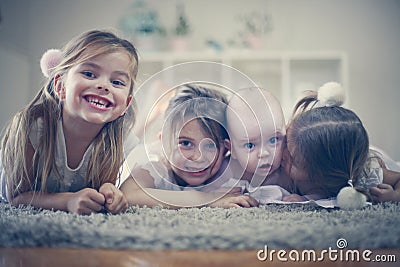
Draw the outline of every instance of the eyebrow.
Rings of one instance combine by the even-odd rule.
[[[178,136],[178,139],[186,139],[191,141],[194,140],[193,138],[185,136]]]
[[[260,139],[258,137],[256,138],[245,138],[239,139],[239,141],[246,142],[252,142],[258,140],[256,139]]]

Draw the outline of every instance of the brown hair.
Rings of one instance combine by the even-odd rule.
[[[359,117],[351,110],[338,106],[333,106],[315,107],[317,100],[317,93],[313,92],[300,100],[296,105],[293,112],[294,116],[288,127],[287,134],[287,143],[295,148],[293,153],[295,161],[299,162],[309,175],[310,180],[329,196],[336,196],[340,189],[348,185],[350,179],[354,184],[362,173],[363,169],[368,157],[369,147],[369,140],[368,135]]]
[[[165,123],[168,127],[167,129],[169,138],[175,139],[178,133],[177,128],[181,127],[186,119],[196,119],[200,124],[206,135],[207,135],[215,142],[218,149],[220,149],[220,145],[228,136],[226,128],[226,123],[225,112],[227,104],[226,96],[221,92],[217,90],[193,83],[183,85],[177,88],[175,96],[170,99],[169,104],[166,110]]]

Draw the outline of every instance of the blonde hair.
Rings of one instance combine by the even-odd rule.
[[[135,47],[128,41],[120,38],[111,32],[94,30],[80,35],[68,42],[61,51],[62,55],[61,62],[52,70],[46,83],[30,103],[16,114],[12,119],[5,130],[1,145],[2,152],[1,157],[7,180],[7,187],[12,197],[26,191],[36,191],[47,192],[46,181],[52,170],[59,176],[54,158],[57,123],[62,117],[62,105],[53,88],[55,77],[66,74],[71,67],[101,54],[116,52],[122,52],[127,54],[131,60],[130,73],[131,82],[130,95],[132,95],[138,70],[138,57]],[[128,109],[125,115],[105,124],[102,129],[92,142],[93,148],[91,152],[86,175],[86,184],[98,189],[105,182],[115,183],[123,160],[123,133],[133,127],[135,117],[133,110],[134,103]],[[32,166],[25,160],[31,156],[27,154],[27,148],[30,144],[29,135],[33,125],[39,118],[43,121],[43,134],[40,139],[32,159]],[[39,162],[43,162],[43,168],[39,170]],[[34,177],[33,181],[28,177]]]

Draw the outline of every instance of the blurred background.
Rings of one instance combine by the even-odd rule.
[[[162,0],[79,0],[62,1],[58,0],[0,0],[0,125],[2,129],[14,113],[28,103],[41,87],[44,81],[39,65],[40,58],[47,49],[60,47],[73,37],[84,31],[96,28],[117,31],[134,43],[140,54],[139,86],[155,73],[175,64],[200,60],[233,67],[242,74],[225,72],[226,67],[213,70],[209,68],[187,68],[177,74],[197,78],[198,73],[205,71],[211,81],[238,88],[253,83],[271,90],[281,101],[287,120],[299,93],[305,89],[316,89],[324,83],[333,80],[341,82],[347,90],[347,107],[355,111],[363,121],[370,137],[370,143],[383,149],[395,160],[400,161],[400,142],[396,139],[400,132],[400,0],[219,0]],[[148,93],[166,85],[147,80]],[[146,106],[145,97],[139,97],[139,105]],[[178,73],[169,73],[170,78]]]

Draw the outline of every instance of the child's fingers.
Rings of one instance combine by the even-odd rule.
[[[246,207],[247,208],[252,207],[252,206],[251,202],[252,203],[251,199],[253,199],[249,196],[245,195],[241,195],[241,196],[236,197],[236,203],[242,207]]]
[[[72,198],[68,201],[68,210],[75,213],[82,214],[89,214],[95,212],[97,212],[101,210],[104,204],[104,196],[95,190],[90,188],[86,188],[74,194]]]
[[[114,214],[121,212],[127,209],[128,205],[128,203],[123,193],[118,189],[114,187],[112,190],[113,194],[113,199],[112,203],[110,203],[106,202],[105,206],[107,210]]]
[[[248,201],[252,208],[253,207],[257,207],[259,204],[259,202],[255,199],[254,198],[249,196],[249,197]]]
[[[104,206],[105,199],[104,195],[103,195],[98,192],[94,190],[90,192],[89,191],[88,196],[89,198],[96,203],[102,206],[103,204]]]
[[[98,212],[102,210],[103,206],[104,205],[102,205],[97,202],[93,201],[89,201],[86,206],[86,208],[90,209],[91,212],[89,213],[94,212]]]
[[[369,190],[369,191],[372,196],[376,196],[380,194],[381,190],[377,187],[371,187]]]
[[[377,187],[377,188],[385,190],[385,189],[388,190],[392,190],[393,187],[391,185],[387,184],[379,184]]]
[[[110,207],[109,211],[114,214],[115,214],[126,211],[128,207],[128,205],[127,201],[120,200],[122,201],[119,201],[117,205],[114,207]],[[108,207],[107,208],[108,210]]]
[[[87,204],[87,207],[94,211],[98,212],[99,211],[102,209],[105,202],[105,197],[97,191],[93,190],[94,191],[89,192],[88,196],[91,201],[90,200]]]
[[[114,200],[114,196],[116,188],[111,184],[104,184],[104,185],[100,187],[99,192],[104,196],[105,200],[105,204],[112,204]]]
[[[250,204],[244,199],[240,198],[237,202],[238,205],[242,207],[249,208],[250,206]]]
[[[107,210],[108,211],[114,214],[118,213],[122,210],[123,206],[123,204],[119,199],[115,199],[115,197],[113,203],[109,204],[106,204],[105,207]]]
[[[394,190],[392,186],[388,184],[379,184],[378,186],[370,188],[370,194],[374,202],[382,202],[387,201],[391,199],[390,195],[394,192]]]
[[[385,191],[388,191],[392,189],[393,188],[389,185],[385,184],[379,184],[378,186],[370,188],[370,194],[374,196],[378,196],[382,195]]]

